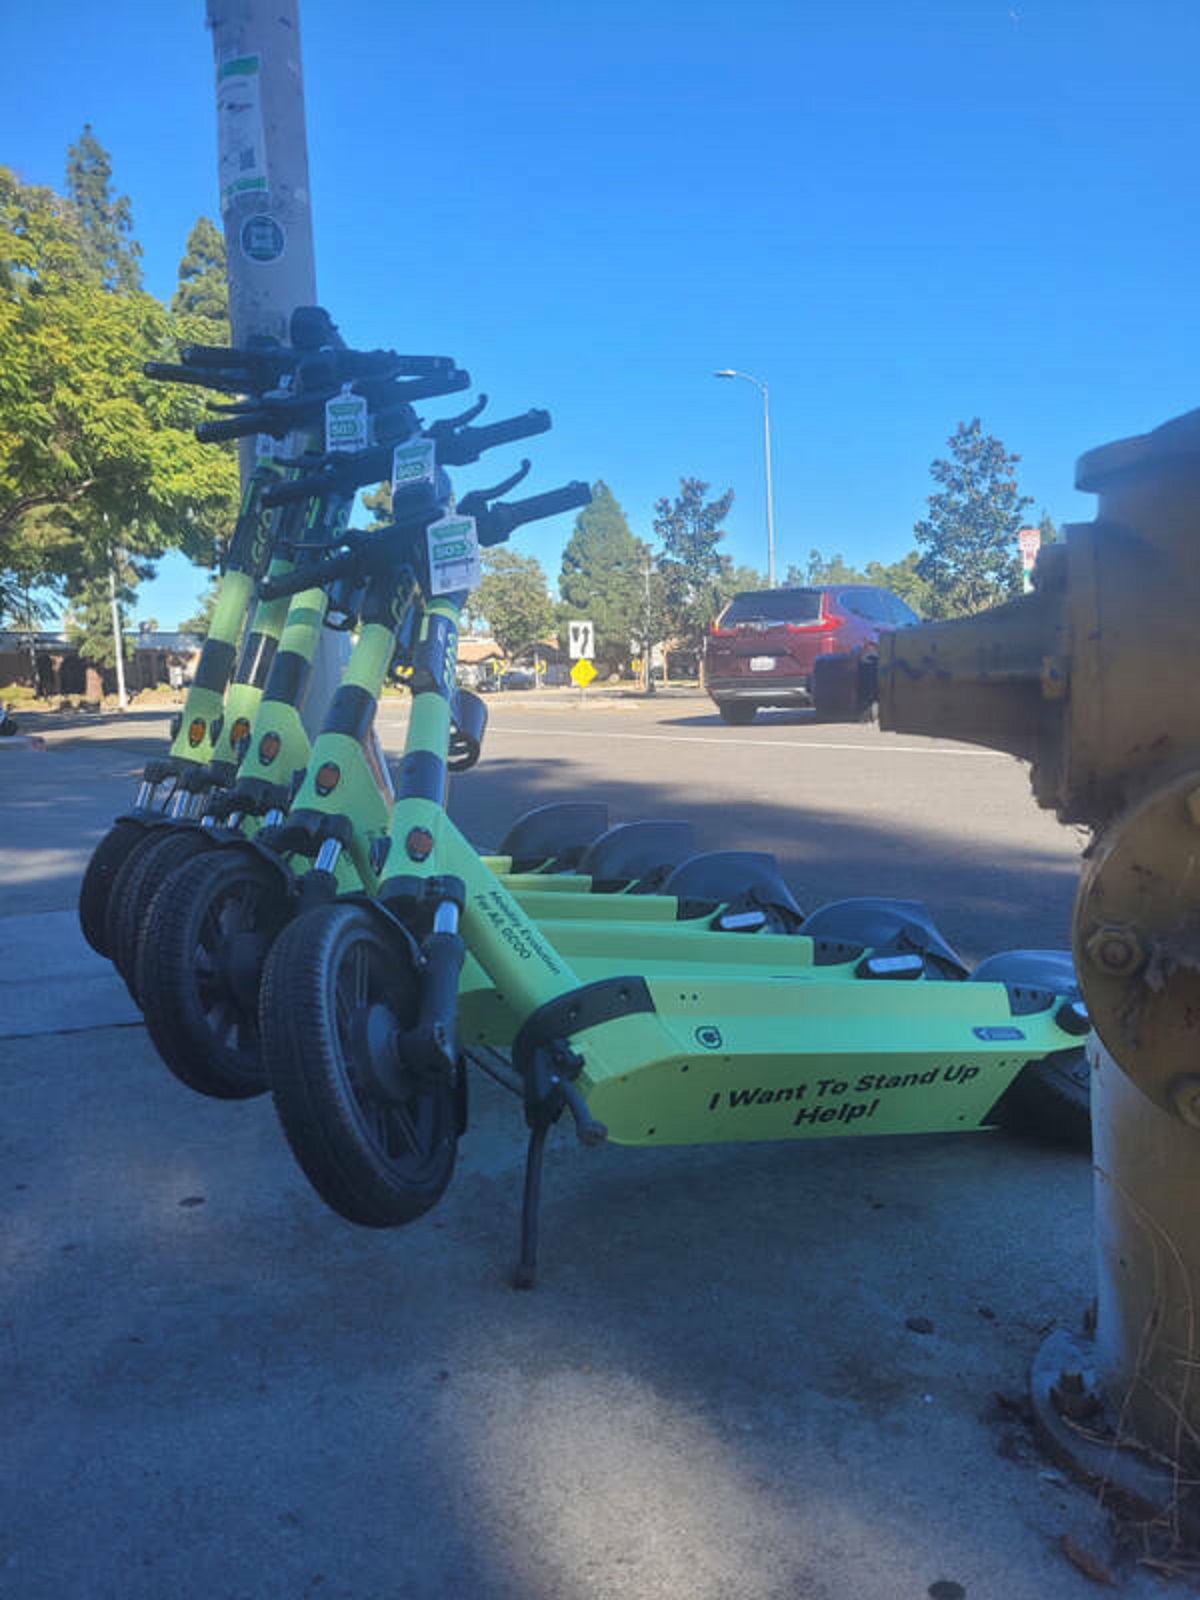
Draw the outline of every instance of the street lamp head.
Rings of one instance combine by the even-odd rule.
[[[719,369],[714,372],[714,376],[725,378],[732,378],[740,375],[733,369]]]

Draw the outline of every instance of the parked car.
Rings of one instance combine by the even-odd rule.
[[[538,685],[534,672],[524,669],[510,669],[503,674],[500,680],[500,687],[504,690],[532,690]]]
[[[705,685],[724,721],[741,726],[750,723],[759,707],[813,706],[818,718],[833,714],[835,708],[821,704],[821,689],[814,686],[814,664],[823,655],[849,656],[865,663],[875,659],[881,634],[919,621],[916,613],[897,596],[876,586],[841,584],[740,593],[729,602],[710,629],[705,642]],[[869,714],[868,701],[859,706],[860,714]]]

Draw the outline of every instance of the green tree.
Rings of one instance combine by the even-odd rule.
[[[192,319],[203,325],[194,338],[197,343],[227,344],[229,340],[229,318],[227,268],[224,236],[209,218],[200,216],[189,234],[177,274],[177,285],[170,304],[171,312],[180,319]]]
[[[564,603],[560,609],[562,618],[590,618],[594,623],[596,654],[611,670],[617,670],[629,660],[631,643],[640,630],[639,620],[643,611],[643,546],[633,537],[624,512],[602,479],[593,486],[593,501],[578,514],[571,536],[563,550],[559,587]]]
[[[229,454],[198,444],[190,430],[204,414],[202,399],[183,386],[154,384],[141,373],[144,360],[174,358],[179,327],[164,306],[138,289],[106,289],[75,205],[46,189],[22,185],[9,169],[0,168],[0,339],[6,355],[0,366],[0,595],[15,579],[75,588],[95,579],[109,553],[120,547],[144,559],[175,545],[194,557],[211,551],[214,537],[236,514],[237,464]]]
[[[132,209],[128,196],[113,194],[111,156],[94,136],[90,122],[85,124],[78,143],[67,148],[66,193],[75,205],[82,231],[83,248],[88,264],[106,289],[135,290],[141,286],[141,247],[133,237]]]
[[[543,569],[535,558],[501,547],[485,551],[483,557],[484,576],[472,597],[471,616],[486,618],[492,635],[508,655],[546,636],[554,626],[554,615]]]
[[[1037,525],[1040,533],[1042,545],[1057,543],[1061,534],[1047,511],[1043,508]]]
[[[718,547],[726,532],[721,525],[735,499],[732,488],[713,501],[704,501],[709,485],[698,479],[685,477],[680,479],[680,492],[673,502],[665,497],[656,502],[653,529],[661,544],[659,566],[662,576],[668,627],[676,642],[699,653],[705,632],[722,606],[722,554]]]
[[[977,612],[1021,592],[1022,578],[1015,537],[1032,499],[1020,493],[1014,470],[1020,456],[1008,453],[997,438],[984,434],[978,417],[969,424],[960,423],[948,441],[950,457],[933,461],[930,469],[938,490],[928,498],[929,514],[913,528],[920,553],[915,572],[929,587],[929,610],[935,617]]]

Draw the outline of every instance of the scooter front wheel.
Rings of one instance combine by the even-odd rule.
[[[218,1099],[246,1099],[267,1091],[268,1081],[260,1050],[257,1007],[259,982],[266,954],[290,913],[289,895],[282,873],[246,847],[223,846],[194,857],[164,881],[150,907],[140,938],[137,986],[149,1035],[171,1073],[194,1091]]]
[[[141,1003],[138,981],[138,959],[141,936],[153,901],[163,883],[186,862],[212,847],[211,836],[197,827],[176,827],[155,828],[147,845],[129,856],[115,882],[106,919],[106,934],[112,960],[136,1004]]]
[[[292,923],[274,945],[266,965],[261,993],[260,1030],[277,1112],[292,1152],[321,1199],[347,1220],[368,1227],[395,1227],[416,1220],[438,1202],[454,1171],[459,1131],[457,1085],[408,1070],[396,1042],[417,1020],[419,983],[408,947],[361,905],[337,903],[316,908]]]
[[[127,817],[118,819],[96,845],[81,881],[78,906],[81,929],[89,945],[101,956],[109,957],[110,951],[106,936],[106,917],[110,894],[116,877],[129,854],[145,836],[145,829],[139,822]]]

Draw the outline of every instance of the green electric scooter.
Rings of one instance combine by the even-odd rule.
[[[228,796],[251,738],[253,723],[264,694],[286,704],[280,714],[287,730],[270,743],[288,780],[306,764],[308,744],[298,712],[315,651],[326,600],[322,590],[289,606],[287,599],[262,597],[257,603],[234,679],[221,702],[215,687],[231,656],[239,608],[243,614],[254,590],[246,588],[246,576],[260,577],[267,559],[276,578],[291,571],[296,551],[320,546],[344,531],[351,497],[327,495],[315,502],[296,496],[284,507],[267,506],[265,491],[287,481],[323,442],[316,431],[331,396],[341,400],[346,376],[362,372],[354,387],[384,437],[390,428],[405,434],[415,422],[409,401],[461,389],[470,379],[445,357],[401,357],[392,352],[352,352],[339,346],[307,352],[293,368],[293,388],[262,395],[222,421],[200,425],[198,435],[212,440],[258,434],[260,452],[219,595],[214,621],[171,753],[191,752],[182,768],[175,764],[175,794],[167,807],[144,806],[118,822],[115,835],[136,824],[142,833],[111,874],[95,870],[109,858],[103,841],[83,886],[81,907],[91,909],[103,891],[104,944],[137,1000],[137,949],[147,909],[162,882],[183,863],[211,845],[213,823],[229,814]],[[271,454],[275,437],[286,437],[292,450],[304,453],[281,461]],[[190,367],[155,367],[155,376],[192,377]],[[222,387],[243,386],[236,374],[220,370]],[[228,359],[237,352],[205,350],[206,360]],[[201,381],[211,379],[213,367],[200,367]],[[329,339],[337,337],[326,317],[322,324]]]
[[[255,584],[267,568],[280,514],[266,511],[261,502],[263,490],[279,481],[282,469],[260,451],[230,544],[207,638],[167,755],[147,763],[130,811],[121,817],[97,845],[82,880],[79,902],[81,930],[100,954],[111,955],[112,899],[118,875],[134,855],[160,841],[153,834],[165,822],[198,819],[235,756],[234,733],[243,726],[261,693],[262,677],[280,612],[276,607],[255,614],[239,661],[236,647],[253,600]],[[251,397],[229,408],[240,414],[201,425],[197,435],[212,442],[253,432],[281,439],[306,417],[319,415],[322,394],[293,395],[289,389],[301,367],[320,355],[321,373],[335,394],[345,382],[389,375],[404,368],[392,352],[346,352],[327,313],[315,307],[298,309],[291,319],[289,348],[264,341],[243,349],[185,346],[179,364],[148,363],[147,375]],[[429,358],[420,358],[419,371],[431,370]],[[439,372],[452,365],[437,358],[434,364]]]

